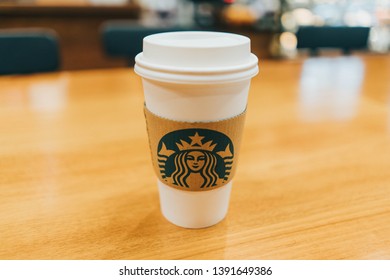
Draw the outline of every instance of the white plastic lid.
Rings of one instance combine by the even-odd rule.
[[[179,83],[188,83],[192,84],[203,83],[216,83],[237,81],[251,78],[258,73],[258,59],[250,50],[250,39],[244,36],[235,34],[218,32],[207,32],[189,31],[187,32],[170,32],[151,35],[144,38],[143,43],[143,52],[136,56],[135,72],[145,78],[159,81]]]

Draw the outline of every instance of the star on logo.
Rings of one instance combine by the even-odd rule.
[[[224,151],[217,152],[217,154],[221,156],[223,158],[233,157],[233,155],[230,149],[230,144],[228,145],[227,146]]]
[[[162,156],[164,156],[168,157],[174,153],[176,152],[173,150],[171,150],[167,149],[165,144],[163,143],[162,142],[162,146],[158,154]]]
[[[199,136],[198,132],[196,132],[194,136],[189,136],[189,138],[190,138],[192,142],[191,141],[191,146],[196,146],[194,145],[200,146],[204,145],[202,143],[202,138],[203,140],[204,136]]]

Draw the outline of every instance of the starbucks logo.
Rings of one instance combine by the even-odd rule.
[[[213,188],[226,184],[231,173],[234,156],[234,149],[232,141],[224,134],[217,131],[206,129],[183,129],[171,132],[163,136],[159,142],[157,149],[159,171],[163,180],[169,185],[190,190],[203,190],[206,188]]]

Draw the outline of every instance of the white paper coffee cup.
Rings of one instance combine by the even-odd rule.
[[[200,122],[204,123],[225,120],[240,115],[246,110],[250,79],[258,73],[257,57],[250,52],[250,38],[235,34],[215,32],[170,32],[152,35],[145,38],[143,45],[143,53],[138,54],[136,58],[135,72],[141,76],[143,83],[146,109],[157,116],[170,120],[184,122]],[[161,209],[164,216],[172,223],[182,227],[191,228],[199,228],[211,226],[222,220],[227,213],[232,182],[230,181],[218,188],[205,191],[192,191],[176,189],[158,179]]]

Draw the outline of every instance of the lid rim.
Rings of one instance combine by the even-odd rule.
[[[259,71],[259,69],[257,65],[244,71],[233,73],[222,73],[220,72],[210,76],[209,74],[202,75],[190,73],[173,73],[156,71],[138,66],[140,65],[135,65],[134,70],[137,74],[143,78],[161,82],[183,84],[215,84],[239,82],[240,81],[250,79],[257,75]]]
[[[242,64],[229,66],[209,67],[199,67],[195,68],[183,67],[168,66],[159,64],[155,64],[142,60],[143,56],[143,52],[140,52],[135,58],[136,65],[140,67],[146,68],[162,72],[175,73],[189,73],[187,74],[196,73],[200,73],[209,74],[218,73],[239,72],[251,68],[258,66],[258,58],[253,54],[251,52],[249,56],[252,61]]]

